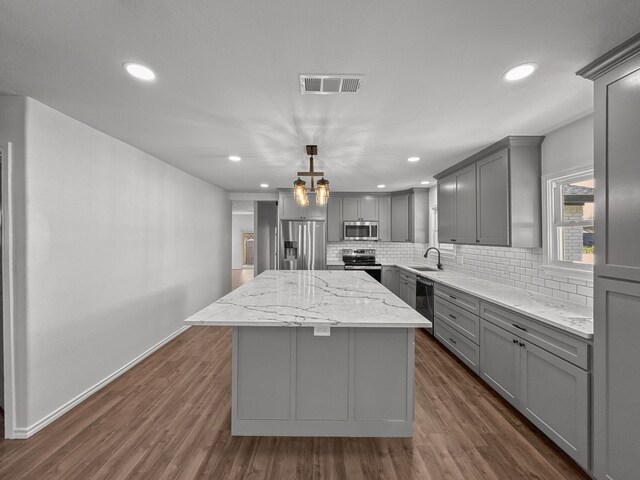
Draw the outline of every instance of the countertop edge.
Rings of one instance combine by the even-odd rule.
[[[286,327],[299,328],[320,326],[324,327],[328,326],[334,328],[428,328],[432,327],[432,323],[426,320],[422,322],[392,323],[388,322],[371,323],[345,322],[336,323],[328,322],[306,322],[303,324],[292,324],[285,322],[249,321],[245,322],[241,321],[221,321],[209,322],[205,320],[200,321],[196,320],[186,320],[182,323],[192,326],[209,326],[232,327],[236,326],[249,327]]]
[[[428,272],[416,270],[404,265],[397,264],[392,265],[423,277],[428,278],[436,283],[440,283],[447,286],[451,287],[488,302],[515,312],[537,322],[575,336],[585,340],[593,341],[593,333],[587,333],[574,329],[569,326],[564,325],[547,318],[541,317],[526,310],[507,304],[465,288],[450,282],[430,276]],[[502,284],[495,282],[498,287]],[[385,266],[390,266],[393,264],[385,264]],[[484,281],[490,281],[492,280],[481,279]]]

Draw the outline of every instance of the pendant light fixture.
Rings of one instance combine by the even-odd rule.
[[[309,192],[316,192],[316,205],[323,206],[327,203],[329,196],[329,181],[324,178],[324,172],[320,171],[314,171],[314,155],[317,156],[317,145],[306,145],[306,153],[310,156],[309,160],[310,166],[309,171],[305,172],[298,172],[298,179],[294,183],[294,196],[298,205],[302,207],[307,207],[309,203],[306,186],[306,182],[299,177],[303,176],[311,177]],[[315,177],[323,177],[317,183],[317,188],[314,184]]]

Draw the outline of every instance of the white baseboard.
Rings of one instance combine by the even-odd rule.
[[[126,372],[158,349],[188,329],[191,325],[187,325],[182,327],[141,354],[137,357],[76,397],[44,417],[32,425],[26,428],[15,428],[10,438],[19,439],[24,439],[28,438],[47,426],[80,403]]]

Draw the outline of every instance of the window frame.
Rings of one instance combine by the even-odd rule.
[[[593,265],[563,260],[559,260],[559,253],[558,228],[565,226],[586,226],[593,225],[593,222],[583,221],[562,221],[562,186],[571,183],[592,179],[594,175],[594,170],[592,166],[587,167],[583,166],[549,174],[542,176],[543,222],[543,263],[541,267],[544,271],[557,276],[587,280],[593,280]]]

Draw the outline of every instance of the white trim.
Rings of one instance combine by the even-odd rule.
[[[3,374],[4,388],[4,424],[5,438],[16,438],[16,386],[15,361],[14,295],[13,238],[12,195],[13,195],[11,178],[12,172],[12,146],[10,142],[1,142],[0,146],[2,187],[2,279],[3,313],[2,311],[3,333],[2,337],[3,347],[3,358],[4,370]]]
[[[585,280],[593,278],[593,265],[561,261],[555,260],[555,255],[552,254],[552,250],[555,244],[553,236],[556,234],[554,223],[554,228],[549,227],[558,215],[553,209],[556,203],[553,197],[554,193],[553,184],[580,175],[593,175],[594,170],[592,166],[587,165],[585,166],[572,168],[543,175],[541,180],[542,196],[543,260],[541,269],[555,276],[580,279]]]
[[[138,356],[125,365],[63,405],[41,419],[32,425],[26,428],[14,428],[14,438],[19,439],[25,439],[30,437],[54,421],[92,395],[123,374],[167,343],[188,329],[191,325],[185,325]]]

